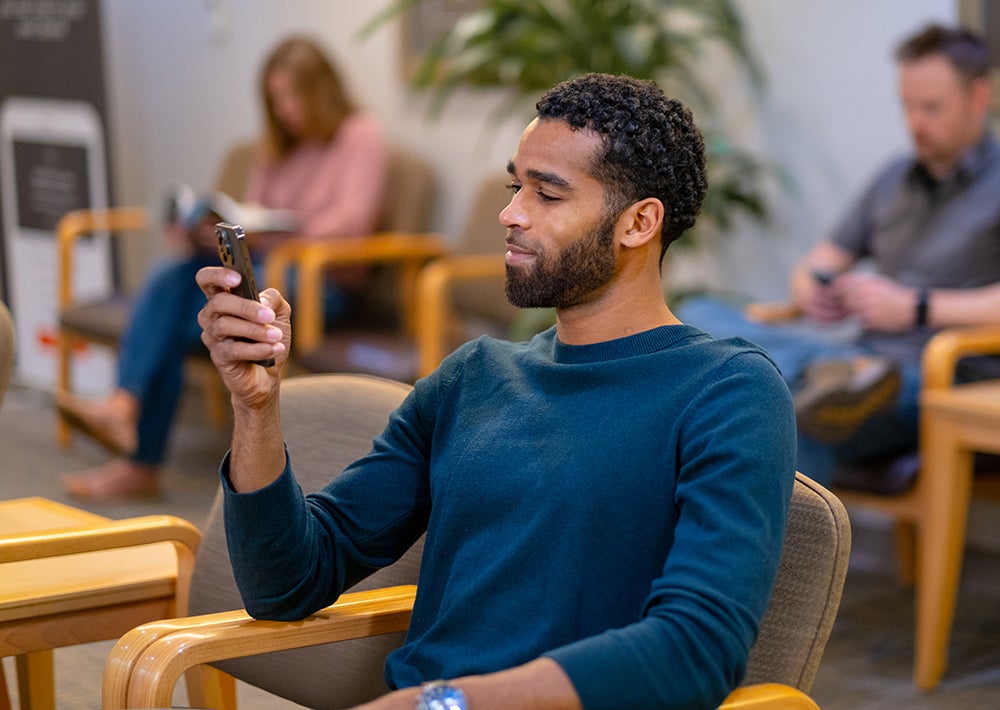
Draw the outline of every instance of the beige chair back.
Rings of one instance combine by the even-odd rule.
[[[836,496],[801,473],[797,473],[789,513],[781,563],[773,592],[756,642],[751,652],[744,684],[765,683],[783,683],[808,693],[813,683],[838,610],[847,570],[851,543],[851,531],[847,511]]]
[[[410,233],[422,233],[427,231],[431,221],[437,193],[437,178],[429,163],[415,154],[399,146],[390,146],[385,197],[382,207],[378,229],[382,231],[392,231]]]
[[[306,493],[320,489],[332,476],[369,451],[372,440],[384,427],[390,412],[398,406],[411,389],[409,385],[364,375],[326,374],[289,378],[282,385],[282,418],[285,438],[299,483]],[[351,707],[388,692],[381,673],[386,654],[403,643],[403,634],[398,633],[217,663],[219,668],[252,685],[311,708]],[[191,583],[190,615],[242,608],[227,554],[220,490],[206,524]],[[397,563],[376,573],[352,588],[358,590],[416,583],[423,544],[422,538]]]
[[[1,404],[10,382],[14,366],[15,348],[15,340],[13,322],[6,304],[0,301],[0,402]]]

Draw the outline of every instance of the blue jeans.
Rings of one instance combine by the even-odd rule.
[[[856,343],[830,338],[819,329],[802,322],[783,324],[762,324],[747,320],[739,307],[719,299],[710,297],[696,297],[683,301],[674,311],[678,318],[719,338],[741,337],[758,345],[770,355],[792,392],[796,392],[802,385],[804,371],[809,365],[826,360],[843,360],[874,353]],[[920,362],[901,363],[902,386],[894,407],[871,418],[856,435],[841,444],[828,445],[798,434],[797,469],[821,483],[828,486],[838,464],[858,463],[903,453],[916,447],[918,426],[917,404],[920,386]]]
[[[218,258],[213,255],[200,255],[187,260],[173,260],[154,267],[147,283],[138,298],[119,347],[118,386],[135,396],[139,402],[138,447],[131,457],[134,462],[157,466],[164,460],[169,435],[182,390],[185,358],[194,351],[203,348],[197,316],[205,304],[205,297],[195,281],[196,272],[202,267],[218,265]],[[344,318],[352,303],[348,295],[329,284],[326,290],[325,317],[327,324]],[[263,273],[261,264],[255,264],[256,273]]]
[[[132,457],[134,462],[156,466],[163,461],[170,430],[177,407],[183,382],[184,360],[193,349],[203,347],[200,340],[201,330],[196,317],[205,303],[205,298],[195,281],[195,275],[201,267],[219,263],[216,257],[198,256],[188,260],[162,263],[154,268],[146,285],[139,295],[119,348],[118,385],[139,400],[138,446]]]

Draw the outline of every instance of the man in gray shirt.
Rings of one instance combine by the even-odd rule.
[[[677,310],[681,318],[720,336],[738,334],[757,342],[772,354],[795,393],[800,436],[797,467],[819,481],[829,481],[837,464],[893,457],[916,447],[921,348],[942,327],[1000,322],[1000,146],[986,127],[991,100],[988,50],[980,38],[965,30],[931,26],[901,42],[896,51],[900,96],[914,154],[892,161],[878,174],[829,238],[818,243],[796,264],[790,277],[793,304],[815,325],[852,320],[859,325],[859,336],[846,344],[819,337],[817,330],[748,323],[736,309],[708,300],[693,301]]]

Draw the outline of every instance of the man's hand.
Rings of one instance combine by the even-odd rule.
[[[800,290],[800,301],[802,309],[807,317],[823,323],[827,323],[839,321],[848,316],[849,312],[841,296],[838,284],[842,276],[830,276],[828,282],[824,283],[811,275]]]
[[[858,317],[866,329],[889,332],[902,332],[914,327],[915,310],[917,294],[915,289],[900,284],[887,277],[872,273],[848,273],[840,276],[835,283],[835,289],[848,312]]]
[[[240,275],[235,271],[221,267],[205,267],[198,272],[196,279],[207,299],[206,305],[199,314],[199,323],[202,328],[202,340],[210,352],[212,360],[231,393],[249,407],[253,407],[269,397],[276,390],[283,364],[287,359],[291,339],[290,318],[290,306],[276,289],[268,289],[261,293],[261,302],[254,302],[231,293],[229,289],[239,284]],[[265,369],[253,362],[275,357],[275,365]]]

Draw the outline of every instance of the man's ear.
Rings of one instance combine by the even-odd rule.
[[[659,240],[664,217],[664,206],[659,199],[650,197],[636,202],[629,206],[618,219],[620,242],[623,246],[633,248],[643,246],[653,240]]]
[[[972,93],[975,109],[984,119],[988,115],[992,105],[992,85],[989,77],[979,77],[970,81],[970,90]]]

